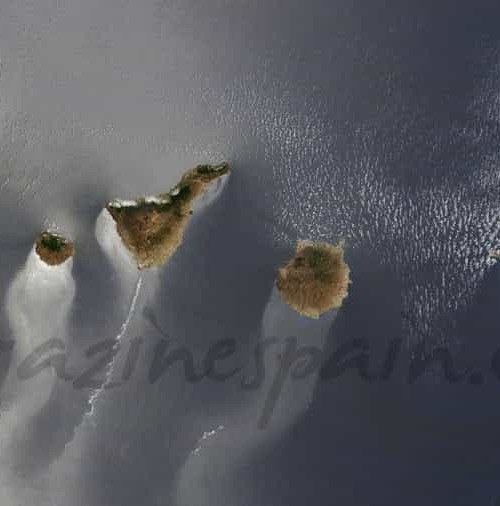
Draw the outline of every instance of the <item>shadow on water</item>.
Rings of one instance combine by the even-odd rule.
[[[491,359],[496,351],[500,348],[500,320],[497,316],[500,299],[500,265],[496,264],[487,271],[474,297],[466,311],[459,315],[457,319],[455,331],[460,344],[459,356],[466,358],[469,363],[478,365],[488,369],[491,365]]]
[[[114,337],[118,331],[122,308],[117,307],[114,298],[116,291],[115,274],[95,239],[94,230],[96,217],[110,197],[107,184],[101,178],[100,185],[89,181],[78,186],[78,192],[72,200],[73,210],[77,216],[78,229],[75,233],[75,253],[72,273],[76,284],[76,294],[70,314],[66,335],[56,336],[65,342],[68,370],[80,373],[88,367],[88,361],[84,356],[85,350],[96,342]],[[16,445],[15,466],[19,474],[29,478],[43,469],[60,455],[66,445],[73,437],[75,428],[79,425],[87,408],[89,390],[76,390],[70,381],[59,380],[55,384],[51,397],[45,406],[28,424],[25,437]]]
[[[488,498],[498,495],[498,468],[499,464],[497,423],[500,419],[500,410],[497,403],[498,379],[489,371],[491,355],[500,347],[500,324],[496,316],[499,300],[499,269],[495,266],[485,277],[472,304],[458,318],[455,340],[461,343],[455,359],[457,364],[478,366],[485,378],[484,386],[470,385],[467,380],[453,386],[442,379],[429,383],[420,380],[412,386],[407,384],[408,350],[403,339],[403,352],[390,379],[384,380],[379,376],[389,338],[401,337],[401,318],[398,310],[400,287],[390,272],[371,263],[371,272],[363,272],[362,258],[349,263],[354,270],[350,296],[332,328],[328,356],[353,339],[361,339],[369,346],[370,372],[378,377],[372,382],[365,381],[353,367],[337,377],[319,382],[314,403],[307,416],[282,440],[251,460],[245,468],[238,470],[231,478],[232,486],[250,503],[293,504],[311,501],[317,504],[335,503],[344,504],[407,504],[416,506],[431,499],[445,505],[492,504]],[[466,489],[460,486],[452,487],[451,483],[467,483]]]
[[[19,198],[11,192],[2,189],[0,203],[0,226],[5,219],[6,222],[1,230],[5,231],[0,238],[0,246],[2,253],[2,268],[0,272],[0,286],[4,287],[0,297],[1,310],[0,329],[0,339],[2,343],[0,351],[0,389],[10,366],[9,342],[14,339],[5,310],[5,305],[8,288],[18,272],[25,264],[37,234],[40,232],[34,212],[26,206],[19,205]],[[12,217],[15,213],[16,219],[16,227],[12,227]],[[1,405],[1,392],[0,394],[0,407]]]
[[[272,287],[276,268],[289,253],[272,246],[270,230],[263,221],[262,205],[271,205],[263,199],[255,200],[258,193],[255,182],[248,174],[256,168],[237,163],[224,191],[212,206],[192,218],[181,246],[161,272],[160,285],[153,304],[142,314],[145,342],[142,361],[136,373],[140,379],[110,393],[108,406],[101,417],[100,431],[93,440],[88,467],[99,476],[101,496],[89,498],[100,503],[122,501],[127,504],[154,504],[156,494],[162,495],[173,478],[175,471],[193,449],[205,430],[210,430],[228,407],[231,386],[205,380],[191,384],[186,378],[181,364],[172,365],[154,385],[148,383],[147,376],[155,343],[168,336],[172,349],[184,346],[194,355],[196,371],[203,371],[202,359],[206,350],[218,340],[228,338],[236,339],[237,355],[245,354],[259,327],[262,314]],[[138,461],[142,463],[139,477],[137,466]],[[104,484],[117,483],[116,487],[108,487]],[[105,464],[113,458],[113,467]],[[106,489],[113,491],[107,496]]]

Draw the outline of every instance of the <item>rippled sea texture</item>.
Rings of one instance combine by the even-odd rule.
[[[34,335],[38,326],[63,344],[72,380],[32,378],[24,406],[29,414],[15,430],[6,421],[0,464],[0,505],[5,506],[168,506],[325,505],[490,505],[499,496],[498,381],[490,362],[499,342],[499,268],[487,253],[500,247],[498,144],[500,72],[499,7],[493,2],[327,1],[165,0],[0,0],[0,230],[3,340],[14,339],[22,310]],[[109,259],[95,238],[96,219],[107,200],[167,191],[188,167],[227,159],[234,170],[221,196],[208,208],[194,214],[181,247],[165,267],[138,276]],[[344,241],[352,276],[350,295],[341,309],[315,325],[286,312],[272,286],[277,267],[291,257],[297,239]],[[12,284],[25,265],[37,232],[56,224],[75,241],[74,293],[60,309],[65,324],[57,328],[44,304],[12,308]],[[379,371],[390,339],[402,339],[401,357],[391,379],[367,382],[351,371],[329,381],[287,379],[266,427],[259,427],[286,352],[286,339],[293,336],[299,345],[324,349],[324,355],[356,338],[367,345],[371,370]],[[220,368],[241,371],[224,380],[188,381],[179,365],[173,366],[152,385],[147,376],[159,342],[189,350],[199,369],[208,349],[219,340],[230,340],[236,351]],[[483,384],[465,379],[452,386],[437,371],[408,386],[407,373],[414,346],[424,340],[429,350],[445,345],[460,364],[482,374]],[[101,342],[116,343],[122,344],[113,371],[126,367],[127,350],[140,346],[132,375],[116,388],[82,387],[75,380],[97,360],[84,353]],[[251,377],[254,350],[269,331],[277,338],[265,360],[266,377],[258,389],[242,388],[241,382]],[[0,431],[11,402],[0,392]],[[1,379],[9,366],[4,352],[0,357]],[[32,291],[25,300],[39,300]]]

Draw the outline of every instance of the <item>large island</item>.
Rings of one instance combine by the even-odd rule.
[[[281,296],[285,303],[301,314],[311,318],[317,318],[323,313],[331,309],[340,307],[348,293],[349,275],[350,270],[343,257],[343,250],[342,245],[332,245],[324,242],[298,241],[295,256],[284,266],[278,270],[276,285]]]
[[[217,165],[200,165],[184,174],[178,184],[167,193],[163,193],[152,197],[143,197],[132,200],[113,200],[106,205],[106,209],[115,221],[117,231],[123,243],[135,260],[139,269],[161,265],[174,253],[182,241],[184,231],[192,211],[193,201],[203,194],[207,188],[216,180],[228,174],[229,170],[228,164],[224,163]]]

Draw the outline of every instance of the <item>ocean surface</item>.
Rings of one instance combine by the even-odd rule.
[[[297,1],[193,0],[0,0],[0,297],[1,309],[0,383],[10,368],[6,342],[19,339],[12,328],[24,318],[34,336],[39,326],[65,349],[49,348],[44,357],[65,356],[67,376],[55,372],[52,389],[44,400],[40,375],[24,381],[43,406],[2,436],[2,417],[13,408],[0,392],[0,451],[0,505],[5,506],[319,506],[487,506],[500,504],[500,270],[489,251],[500,248],[500,28],[500,3],[492,1],[326,0]],[[225,160],[234,169],[222,194],[210,207],[194,214],[179,249],[165,267],[137,275],[124,273],[105,255],[95,237],[96,218],[106,201],[168,191],[191,166]],[[300,238],[344,243],[352,280],[345,305],[325,320],[301,322],[279,305],[273,286],[276,269],[291,257]],[[75,293],[63,327],[51,326],[53,312],[8,302],[15,275],[21,276],[37,232],[56,225],[76,242],[73,270]],[[118,384],[101,388],[110,368]],[[119,339],[116,358],[105,355]],[[176,352],[170,365],[160,357]]]

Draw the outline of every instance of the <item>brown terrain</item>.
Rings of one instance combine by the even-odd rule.
[[[297,312],[311,318],[317,318],[323,313],[331,309],[340,307],[348,292],[349,276],[350,270],[343,258],[343,249],[341,244],[333,245],[324,242],[298,241],[295,256],[284,266],[278,270],[276,285],[283,300]]]
[[[70,240],[56,233],[47,231],[41,232],[36,241],[35,251],[43,261],[49,265],[58,265],[62,263],[74,254],[74,245]]]
[[[143,197],[136,199],[132,205],[121,205],[119,201],[113,201],[107,204],[106,208],[116,222],[117,230],[125,246],[133,256],[139,269],[161,265],[171,257],[181,243],[185,227],[192,212],[191,203],[211,182],[229,172],[229,165],[225,163],[217,166],[200,165],[184,174],[179,183],[169,193],[163,193],[152,199]]]

